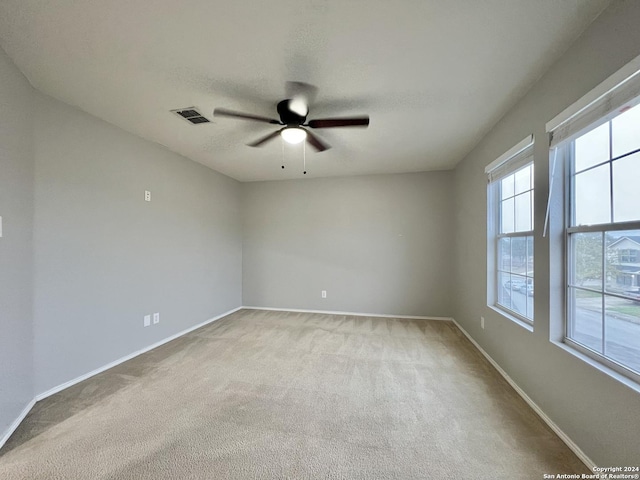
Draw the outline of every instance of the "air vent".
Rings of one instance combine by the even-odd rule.
[[[196,107],[190,107],[170,111],[174,113],[192,124],[197,124],[210,123],[210,121],[200,113]]]

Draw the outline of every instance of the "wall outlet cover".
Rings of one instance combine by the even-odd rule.
[[[158,313],[154,313],[153,316],[153,324],[158,324],[160,321],[160,314]]]
[[[151,325],[151,315],[146,315],[145,314],[143,323],[144,327],[147,327]]]

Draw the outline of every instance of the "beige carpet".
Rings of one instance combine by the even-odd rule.
[[[541,479],[544,473],[590,473],[574,454],[552,433],[450,322],[242,310],[38,403],[0,453],[0,479],[414,479]]]

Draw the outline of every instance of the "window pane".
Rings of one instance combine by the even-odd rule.
[[[639,105],[618,116],[612,120],[612,130],[613,158],[640,148],[640,105]]]
[[[524,275],[526,271],[527,257],[527,252],[526,237],[512,237],[511,244],[511,253],[512,273]]]
[[[640,220],[640,152],[613,162],[613,189],[614,211],[614,221],[616,222]]]
[[[497,303],[506,307],[510,309],[510,297],[509,290],[511,282],[510,281],[510,274],[502,272],[498,272],[498,282]]]
[[[533,236],[527,236],[517,237],[499,238],[498,245],[499,267],[497,289],[498,287],[497,303],[533,321]]]
[[[510,197],[514,195],[514,174],[508,176],[501,180],[501,199],[506,199],[504,198]]]
[[[529,165],[515,172],[515,194],[521,193],[532,188],[531,179],[531,166]]]
[[[519,275],[511,275],[511,280],[508,293],[510,294],[511,302],[511,309],[515,312],[523,316],[527,317],[527,281],[526,277]]]
[[[532,230],[531,207],[531,191],[515,196],[515,231],[528,231]]]
[[[610,199],[609,164],[604,165],[587,171],[586,172],[575,175],[575,195],[574,199],[575,225],[588,225],[606,223],[610,223]]]
[[[640,230],[627,230],[625,231],[617,231],[607,232],[607,262],[606,266],[607,270],[607,283],[606,287],[607,291],[628,296],[634,298],[640,299]]]
[[[606,296],[605,339],[605,355],[618,362],[640,373],[640,302],[632,301],[609,296]]]
[[[532,236],[526,237],[527,245],[527,266],[526,271],[527,275],[532,277],[534,270],[533,271],[534,265],[534,245]]]
[[[511,270],[511,239],[507,237],[508,238],[501,238],[498,243],[498,269],[503,271],[510,272]],[[509,279],[507,278],[505,282]]]
[[[500,233],[510,233],[514,232],[514,198],[510,198],[501,202],[501,224]]]
[[[534,302],[533,301],[534,297],[533,278],[527,278],[526,299],[527,304],[526,311],[526,316],[531,319],[533,319],[533,306]]]
[[[535,192],[532,190],[530,193],[530,208],[531,226],[532,231],[534,227],[534,204]]]
[[[602,353],[602,295],[600,294],[577,289],[571,289],[571,301],[573,316],[569,329],[568,336],[575,341],[588,347],[597,352]]]
[[[575,171],[578,172],[592,166],[603,162],[609,160],[609,125],[608,122],[589,132],[575,140]]]
[[[602,237],[602,233],[595,232],[593,233],[576,233],[571,236],[573,249],[573,253],[571,279],[573,285],[602,290],[603,267],[602,260],[603,250]]]

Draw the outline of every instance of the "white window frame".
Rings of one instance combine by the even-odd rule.
[[[574,140],[616,117],[626,108],[640,105],[640,55],[546,124],[546,128],[550,135],[550,157],[554,160],[552,164],[550,193],[553,187],[556,156],[564,166],[564,225],[562,229],[563,253],[563,287],[562,302],[564,306],[564,317],[562,321],[562,343],[585,357],[587,362],[637,389],[640,384],[640,374],[612,358],[606,356],[606,349],[601,354],[571,338],[572,314],[571,290],[591,290],[582,286],[572,285],[571,273],[572,269],[571,261],[573,257],[571,236],[577,233],[590,232],[603,233],[603,251],[602,257],[603,269],[602,289],[595,292],[602,295],[603,318],[606,314],[604,308],[607,296],[630,299],[630,297],[606,290],[604,277],[606,248],[604,236],[608,231],[640,230],[640,220],[636,221],[615,222],[615,218],[611,216],[611,222],[594,225],[574,225],[572,200],[574,192],[574,153],[573,148]],[[616,159],[635,154],[638,150],[613,158],[611,148],[609,158],[598,165],[611,165]],[[602,344],[606,342],[604,330],[606,326],[603,320]],[[613,185],[609,187],[613,198]],[[589,168],[598,168],[595,164]]]
[[[527,237],[534,237],[533,222],[533,194],[531,199],[532,221],[531,230],[508,233],[501,233],[500,228],[502,202],[500,188],[501,180],[515,173],[524,167],[533,166],[533,135],[529,135],[486,167],[485,172],[488,178],[487,195],[487,230],[488,234],[487,271],[487,305],[506,317],[532,331],[534,315],[530,318],[504,305],[498,302],[499,298],[499,289],[503,288],[499,280],[501,271],[499,253],[499,243],[502,238],[525,238],[525,244]],[[525,284],[528,284],[527,273],[525,268]],[[534,192],[533,183],[533,178],[531,178],[532,185],[529,191]],[[531,300],[526,300],[533,302],[534,297],[530,296]],[[533,286],[533,276],[531,280]],[[525,290],[524,295],[528,295]]]
[[[612,297],[633,300],[630,296],[613,292],[606,290],[605,283],[606,243],[604,239],[607,232],[631,230],[640,230],[640,221],[611,222],[592,225],[574,225],[573,210],[572,206],[574,191],[574,174],[573,167],[574,163],[573,140],[565,148],[564,156],[568,159],[566,163],[567,187],[565,194],[566,223],[564,231],[565,253],[565,302],[564,343],[615,371],[640,383],[640,374],[612,358],[607,356],[605,347],[606,341],[606,321],[602,322],[602,353],[596,351],[574,339],[571,333],[575,314],[572,310],[572,304],[571,297],[574,291],[582,291],[602,294],[602,315],[606,318],[606,297]],[[577,285],[571,277],[573,252],[572,236],[579,233],[599,233],[603,234],[602,249],[602,268],[603,274],[601,291]],[[608,164],[611,170],[613,161],[639,152],[635,151],[621,156],[609,159],[591,167],[587,170]],[[600,126],[596,123],[589,131]],[[610,171],[610,183],[613,175]],[[613,190],[611,186],[611,195],[613,196]],[[610,207],[613,211],[613,201]]]

